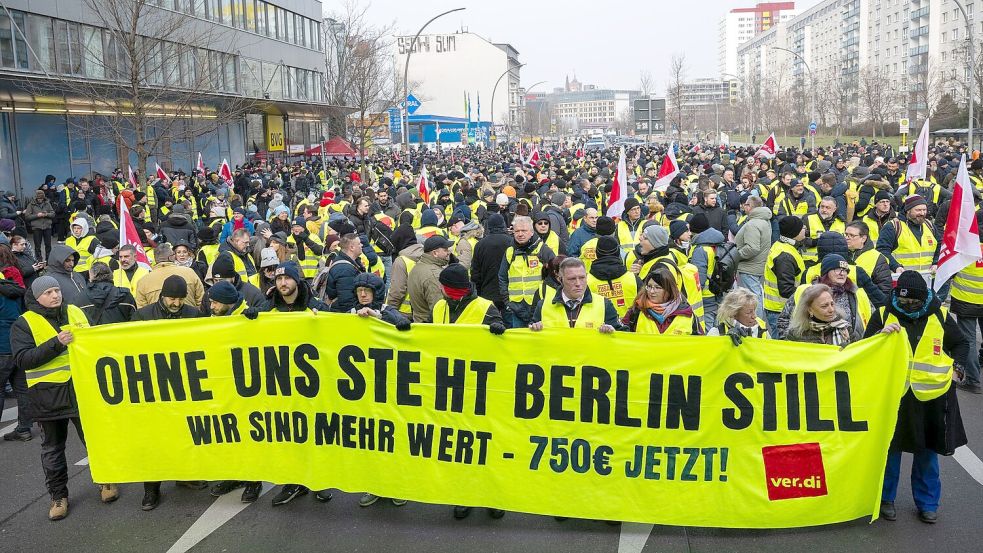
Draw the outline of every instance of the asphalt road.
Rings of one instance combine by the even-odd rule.
[[[382,551],[398,549],[400,553],[475,550],[483,552],[564,552],[579,551],[633,553],[641,552],[774,552],[983,551],[983,526],[978,521],[983,497],[983,397],[959,392],[962,415],[970,440],[969,450],[942,460],[943,496],[939,523],[929,526],[918,521],[907,481],[903,477],[897,503],[899,514],[897,522],[878,521],[872,525],[863,520],[823,527],[775,531],[755,531],[628,524],[615,527],[599,521],[570,520],[560,523],[549,517],[511,513],[496,521],[477,508],[467,520],[453,520],[450,507],[411,502],[402,508],[383,501],[364,509],[358,506],[359,495],[336,492],[333,501],[321,504],[308,495],[281,507],[271,507],[269,491],[253,505],[240,504],[238,491],[216,500],[205,491],[190,491],[164,483],[162,504],[152,512],[141,511],[142,485],[122,485],[120,501],[102,505],[84,460],[87,453],[73,433],[69,440],[71,510],[69,518],[59,522],[47,521],[48,500],[40,466],[40,437],[25,443],[0,441],[0,552],[27,551],[245,552]],[[9,432],[13,410],[8,408],[0,432]]]

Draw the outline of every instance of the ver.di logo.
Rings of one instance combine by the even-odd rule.
[[[828,494],[822,455],[819,443],[803,443],[797,444],[762,447],[762,451],[769,501],[807,497],[824,496]]]

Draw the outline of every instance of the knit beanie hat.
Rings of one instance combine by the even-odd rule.
[[[701,213],[696,213],[691,218],[689,222],[689,227],[693,234],[698,234],[710,228],[709,221],[705,214]]]
[[[800,218],[795,216],[790,215],[782,218],[779,222],[779,229],[780,235],[786,238],[792,239],[796,238],[803,228],[804,224]]]
[[[440,284],[451,288],[462,289],[466,289],[470,288],[470,280],[468,275],[468,271],[464,266],[459,263],[452,263],[440,271],[438,279]]]
[[[188,289],[187,284],[183,277],[176,275],[171,275],[164,280],[159,297],[178,298],[182,298],[186,297]]]
[[[59,282],[52,276],[45,275],[35,279],[31,285],[31,290],[35,298],[40,297],[43,293],[52,288],[60,288]]]
[[[227,281],[219,281],[209,289],[209,298],[212,300],[225,305],[234,305],[241,299],[241,295],[234,285]]]
[[[927,284],[924,278],[920,273],[910,270],[902,272],[897,281],[897,285],[894,291],[895,295],[900,298],[920,299],[925,300],[928,296],[928,289]]]
[[[595,231],[598,236],[606,236],[613,235],[616,231],[616,226],[614,220],[610,217],[602,216],[597,219],[595,226]]]
[[[914,194],[907,197],[904,202],[904,210],[906,213],[912,209],[918,206],[927,205],[926,200],[921,196],[917,194]]]
[[[214,260],[212,267],[212,275],[214,279],[231,278],[237,274],[231,254],[224,252]]]
[[[829,254],[822,259],[821,266],[821,270],[820,274],[824,275],[833,270],[841,268],[844,269],[848,269],[849,265],[843,256],[836,254]]]
[[[672,240],[676,240],[680,238],[689,228],[689,227],[686,221],[678,220],[674,220],[670,222],[669,229],[669,235]]]
[[[668,231],[661,224],[651,224],[644,229],[643,234],[648,241],[656,248],[666,247],[668,245],[669,235]]]
[[[609,235],[599,237],[596,244],[595,252],[598,258],[605,257],[620,257],[620,245],[617,239]]]
[[[282,275],[289,277],[299,284],[304,281],[302,276],[301,276],[299,268],[297,264],[291,261],[287,261],[278,265],[274,273],[275,277]]]

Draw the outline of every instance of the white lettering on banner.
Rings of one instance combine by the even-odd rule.
[[[417,39],[414,46],[412,36],[402,37],[397,37],[397,41],[398,51],[400,55],[405,55],[411,51],[411,44],[413,46],[412,53],[443,53],[456,51],[456,35],[421,35]]]

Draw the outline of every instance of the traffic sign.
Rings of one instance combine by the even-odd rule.
[[[909,118],[901,118],[899,122],[899,131],[901,134],[905,134],[909,133],[910,127],[910,122]]]
[[[809,131],[810,135],[815,135],[817,131],[817,123],[813,121],[813,122],[810,123],[809,127]]]
[[[408,94],[406,101],[406,105],[407,113],[411,115],[415,113],[419,108],[421,104],[420,101],[411,94]]]
[[[392,108],[388,110],[389,123],[389,127],[391,134],[400,134],[402,130],[401,126],[402,126],[400,111],[398,108]]]

